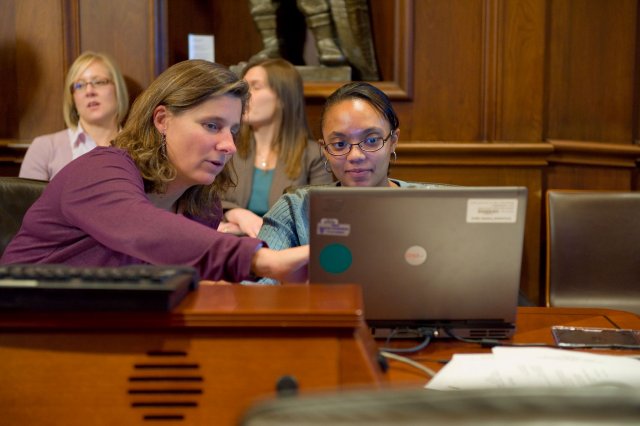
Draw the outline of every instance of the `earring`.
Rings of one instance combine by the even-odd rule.
[[[161,140],[160,147],[159,147],[161,155],[166,159],[167,158],[166,151],[166,135],[165,133],[161,133]]]
[[[329,165],[328,166],[328,161],[325,157],[324,165],[324,169],[329,173],[332,173],[332,171]]]
[[[394,164],[397,160],[397,155],[395,151],[392,152],[393,158],[393,162]]]

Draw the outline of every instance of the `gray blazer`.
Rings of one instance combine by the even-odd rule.
[[[325,170],[323,157],[320,152],[320,147],[315,141],[309,140],[302,159],[301,172],[297,179],[289,179],[285,172],[285,164],[279,160],[276,166],[269,195],[269,208],[273,205],[288,187],[322,184],[327,184],[333,182],[333,176]],[[222,206],[225,211],[234,208],[247,208],[251,193],[255,159],[255,155],[253,152],[246,160],[234,155],[232,159],[237,175],[237,186],[228,190],[222,197]]]

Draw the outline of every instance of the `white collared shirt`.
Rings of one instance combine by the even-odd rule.
[[[97,146],[97,145],[90,135],[84,131],[80,123],[78,125],[75,131],[69,128],[68,130],[72,153],[72,158],[75,159],[84,154],[90,151]]]

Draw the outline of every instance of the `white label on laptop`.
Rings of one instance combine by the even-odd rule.
[[[341,236],[345,237],[350,235],[351,228],[350,224],[340,224],[338,219],[332,218],[322,218],[317,225],[317,234],[320,235]]]
[[[516,223],[518,204],[518,199],[469,199],[467,202],[467,215],[466,219],[467,223]]]

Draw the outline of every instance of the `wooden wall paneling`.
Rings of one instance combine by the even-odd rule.
[[[485,0],[483,4],[482,17],[483,24],[482,39],[482,46],[483,52],[482,56],[481,91],[482,96],[480,141],[493,141],[498,139],[498,115],[500,111],[501,98],[502,58],[502,53],[504,46],[502,33],[504,29],[503,4],[500,0]]]
[[[17,175],[19,170],[18,155],[11,146],[15,144],[19,136],[19,116],[16,104],[18,96],[16,64],[17,56],[16,29],[16,0],[4,0],[3,9],[0,15],[0,176],[10,176]]]
[[[635,40],[635,63],[633,101],[633,140],[636,145],[640,145],[640,71],[640,6],[636,6],[636,10],[635,25],[636,29]]]
[[[441,141],[477,141],[482,139],[482,124],[483,94],[482,90],[483,62],[483,28],[484,1],[452,0],[444,2],[437,0],[416,1],[415,8],[415,22],[419,23],[416,27],[414,45],[415,76],[412,115],[412,128],[403,128],[402,140]]]
[[[217,61],[226,65],[232,65],[237,64],[243,61],[247,61],[255,54],[263,49],[263,45],[262,38],[254,22],[250,12],[249,0],[234,2],[212,2],[215,7],[214,12],[214,20],[213,33],[226,35],[216,42],[216,58]],[[243,23],[243,28],[239,31],[237,23]],[[286,22],[279,22],[279,25],[292,25]]]
[[[491,125],[486,132],[488,140],[541,141],[543,137],[544,75],[545,20],[547,2],[540,0],[521,0],[516,2],[499,0],[494,8],[498,24],[496,41],[488,37],[488,42],[497,45],[496,72],[496,89],[494,115],[488,121]],[[495,4],[491,0],[487,4]]]
[[[531,166],[544,167],[547,163],[547,157],[553,153],[553,145],[548,143],[532,143],[508,142],[481,144],[457,141],[449,142],[437,142],[416,141],[404,143],[397,148],[398,159],[394,168],[403,168],[409,166],[422,166],[428,168],[434,166],[496,166],[527,167]]]
[[[23,140],[30,140],[39,135],[60,130],[65,127],[62,112],[62,96],[65,72],[63,64],[63,34],[62,9],[60,1],[42,2],[38,0],[23,0],[15,2],[15,40],[17,91],[18,96],[9,105],[15,109],[18,122],[18,133],[11,136]]]
[[[550,1],[549,51],[547,75],[548,81],[547,138],[625,143],[633,141],[633,102],[636,67],[637,0],[621,0],[610,2],[584,0]]]
[[[68,70],[80,52],[79,42],[80,44],[80,28],[79,5],[79,0],[61,0],[62,8],[63,32],[63,66],[65,70]]]
[[[215,36],[215,58],[216,62],[229,66],[237,64],[242,61],[246,61],[263,47],[261,38],[256,28],[250,13],[248,0],[231,1],[173,0],[167,0],[168,12],[168,55],[169,65],[188,59],[188,34],[210,34]]]
[[[388,29],[397,26],[400,33],[405,33],[407,29],[397,22],[396,12],[397,2],[385,0],[369,0],[369,7],[371,18],[371,29],[374,41],[379,72],[382,80],[392,81],[394,78],[394,59],[395,41],[393,35],[390,38]],[[413,8],[409,11],[413,15]]]
[[[638,161],[640,161],[640,147],[628,144],[623,144],[592,142],[549,140],[555,150],[549,157],[549,165],[546,175],[546,189],[597,189],[620,190],[637,190]]]
[[[210,10],[212,6],[210,2],[186,1],[173,1],[169,0],[166,2],[167,8],[167,26],[166,30],[167,40],[167,52],[168,66],[182,61],[188,59],[188,33],[201,34],[210,34],[214,35],[212,25],[214,15]],[[215,48],[218,48],[215,53],[219,55],[219,46],[216,46],[220,40],[216,39]],[[220,61],[219,57],[215,58]]]
[[[18,99],[16,65],[16,21],[15,6],[16,0],[5,0],[3,3],[3,11],[0,15],[0,101],[0,120],[0,138],[14,138],[18,136],[18,126],[19,122],[18,111],[14,106],[13,102],[7,100],[14,100]]]
[[[154,0],[141,1],[119,0],[78,0],[79,39],[78,46],[79,50],[76,55],[86,50],[102,51],[111,55],[118,64],[127,82],[131,99],[135,98],[139,93],[151,83],[157,74],[155,45],[157,34],[156,19],[161,3]]]
[[[545,189],[586,189],[609,190],[636,190],[634,179],[635,178],[634,169],[615,167],[584,165],[550,165],[546,172],[547,185]]]
[[[392,99],[401,99],[408,100],[412,99],[413,94],[414,74],[414,52],[415,24],[414,19],[415,7],[414,0],[396,0],[394,7],[392,41],[393,39],[392,74],[388,77],[384,77],[383,81],[379,83],[379,87],[385,91]],[[379,54],[383,59],[387,56],[383,50],[384,44],[380,49]],[[371,13],[376,13],[375,8]]]
[[[16,139],[0,139],[0,176],[18,176],[22,158],[24,157],[25,150],[24,146],[27,144],[18,143]]]
[[[400,131],[399,136],[399,144],[412,143],[412,139],[411,137],[414,133],[414,127],[418,126],[419,127],[423,126],[423,117],[414,112],[423,106],[423,102],[418,98],[414,98],[414,100],[410,102],[394,102],[394,108],[399,120],[399,127]]]
[[[554,163],[569,164],[573,164],[630,168],[635,168],[640,158],[640,146],[625,144],[617,144],[613,142],[608,142],[604,143],[598,142],[572,141],[559,140],[551,140],[547,141],[553,146],[553,152],[549,160]]]

